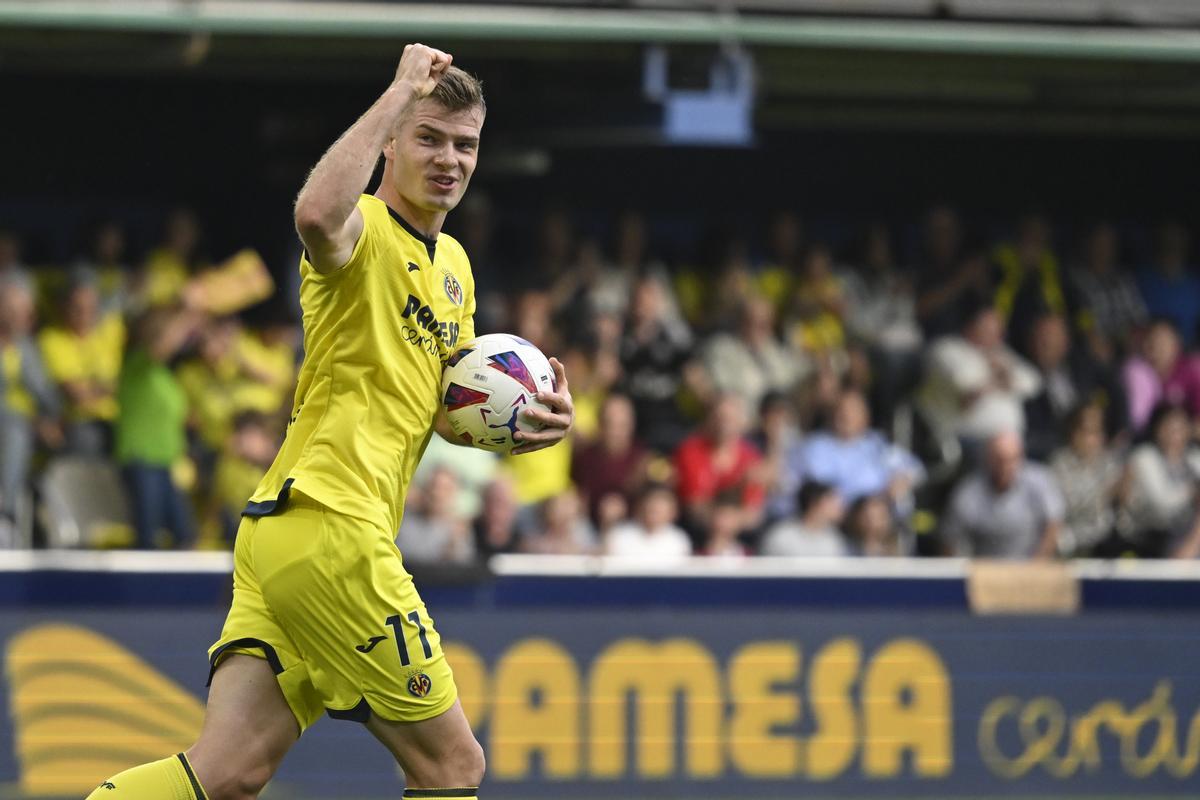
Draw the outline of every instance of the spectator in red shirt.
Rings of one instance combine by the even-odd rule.
[[[627,395],[613,393],[605,399],[600,410],[599,428],[595,439],[577,448],[574,453],[571,468],[571,479],[582,495],[593,523],[599,527],[606,527],[600,510],[605,507],[612,509],[614,500],[621,502],[621,512],[610,511],[608,517],[615,513],[620,518],[626,517],[645,481],[648,452],[635,437],[636,420],[633,404]]]
[[[761,454],[745,437],[745,412],[740,399],[732,395],[719,395],[712,402],[703,429],[683,440],[674,455],[678,494],[684,511],[684,522],[693,532],[708,530],[715,497],[723,492],[736,491],[740,493],[743,512],[743,529],[753,528],[760,522],[765,493],[760,473]]]

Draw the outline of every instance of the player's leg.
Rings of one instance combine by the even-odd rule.
[[[202,730],[197,742],[186,752],[127,770],[106,780],[90,795],[88,800],[252,800],[261,791],[300,732],[295,716],[284,698],[272,669],[265,660],[245,655],[230,655],[222,661],[213,679]]]
[[[406,774],[408,788],[415,791],[457,789],[456,793],[430,796],[472,798],[484,769],[483,754],[458,703],[453,674],[442,650],[440,636],[406,570],[390,533],[357,518],[332,512],[311,498],[293,490],[284,517],[263,518],[253,539],[255,564],[275,564],[273,571],[259,569],[263,598],[285,633],[310,664],[311,681],[323,707],[335,719],[365,723],[394,755]]]
[[[185,753],[210,800],[238,800],[257,797],[301,732],[298,723],[281,690],[276,676],[266,660],[250,656],[234,654],[222,660],[213,676],[203,728],[197,742]]]
[[[449,710],[433,718],[417,722],[392,722],[372,714],[366,724],[368,730],[386,746],[396,759],[406,775],[407,797],[422,797],[421,790],[435,789],[442,790],[437,797],[474,798],[485,769],[484,753],[472,732],[459,702],[455,701]],[[458,794],[443,793],[458,788]]]

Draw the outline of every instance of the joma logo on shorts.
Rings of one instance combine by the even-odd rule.
[[[368,653],[375,648],[375,646],[386,639],[386,636],[372,636],[366,645],[356,645],[355,649],[362,653]]]

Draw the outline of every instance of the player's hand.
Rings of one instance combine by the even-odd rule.
[[[405,45],[393,84],[406,84],[412,87],[418,99],[430,95],[451,64],[452,55],[419,43]]]
[[[549,412],[541,408],[527,407],[522,413],[526,420],[539,422],[545,425],[544,429],[538,432],[517,431],[514,438],[521,443],[510,452],[514,455],[536,451],[553,445],[565,438],[573,424],[575,414],[564,366],[558,359],[552,357],[549,361],[555,372],[557,388],[556,392],[538,392],[536,399],[549,408]]]

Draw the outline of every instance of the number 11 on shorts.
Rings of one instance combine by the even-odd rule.
[[[406,638],[403,628],[403,621],[401,615],[392,615],[385,620],[385,624],[393,629],[400,661],[402,666],[410,666],[410,658],[406,642]],[[419,612],[415,610],[407,614],[407,618],[417,629],[419,638],[423,651],[425,659],[429,659],[433,656],[427,637],[426,630],[420,619]]]

